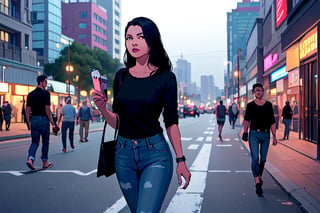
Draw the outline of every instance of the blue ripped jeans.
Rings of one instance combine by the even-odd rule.
[[[252,172],[254,177],[257,177],[262,176],[265,164],[269,146],[270,140],[270,133],[269,131],[265,132],[259,132],[255,130],[250,130],[249,137],[249,144],[251,153],[252,163],[251,168],[252,166]],[[260,155],[260,160],[259,157],[259,153]]]
[[[128,139],[118,136],[115,161],[115,165],[118,182],[130,209],[132,213],[150,212],[154,213],[159,212],[172,178],[173,168],[172,156],[168,145],[162,133],[149,138],[141,139]]]

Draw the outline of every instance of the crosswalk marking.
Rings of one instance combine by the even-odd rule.
[[[204,137],[199,137],[195,140],[198,141],[203,141],[204,139]]]
[[[209,162],[211,151],[211,144],[204,144],[201,149],[197,156],[197,157],[190,168],[191,173],[193,182],[192,180],[186,190],[180,189],[179,188],[169,204],[168,209],[167,207],[166,213],[185,212],[183,213],[194,212],[200,212],[203,199],[203,193],[205,188],[206,182],[207,173]]]
[[[121,211],[127,204],[124,197],[122,196],[119,200],[115,201],[117,202],[115,203],[110,207],[106,209],[107,210],[102,213],[113,213]]]
[[[212,135],[213,133],[213,131],[204,131],[204,134],[208,134]]]
[[[204,141],[211,142],[212,141],[212,137],[210,136],[205,138],[207,139]]]
[[[192,150],[196,150],[199,146],[198,144],[192,144],[188,146],[188,149]]]
[[[231,147],[233,145],[229,144],[218,144],[215,146],[220,147]]]

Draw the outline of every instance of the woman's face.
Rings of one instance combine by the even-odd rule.
[[[126,47],[131,56],[135,58],[139,58],[148,55],[150,49],[147,44],[143,34],[142,28],[140,26],[136,25],[137,26],[130,26],[127,31],[126,34]]]

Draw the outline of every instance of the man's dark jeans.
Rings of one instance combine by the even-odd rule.
[[[67,131],[69,128],[69,137],[70,145],[72,146],[74,142],[74,134],[75,122],[67,121],[63,121],[62,124],[62,138],[63,148],[66,149],[66,139]]]
[[[48,159],[49,144],[50,130],[50,124],[49,120],[47,116],[32,116],[31,123],[31,134],[32,142],[29,148],[29,154],[28,159],[30,159],[33,161],[35,160],[35,156],[40,140],[40,135],[42,138],[42,155],[41,157],[42,161],[47,161]]]

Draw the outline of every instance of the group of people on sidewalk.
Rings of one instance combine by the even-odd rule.
[[[57,110],[57,116],[59,117],[58,121],[58,125],[62,124],[61,128],[62,136],[61,134],[63,148],[62,149],[63,152],[67,152],[67,132],[69,132],[68,136],[71,148],[74,149],[74,131],[75,125],[79,125],[79,130],[80,138],[79,142],[88,142],[89,127],[90,121],[91,120],[93,120],[93,111],[91,107],[87,106],[87,102],[86,100],[82,102],[82,106],[79,109],[78,113],[76,113],[76,109],[75,108],[71,103],[71,97],[66,97],[65,101],[66,103],[62,108],[61,110]]]

